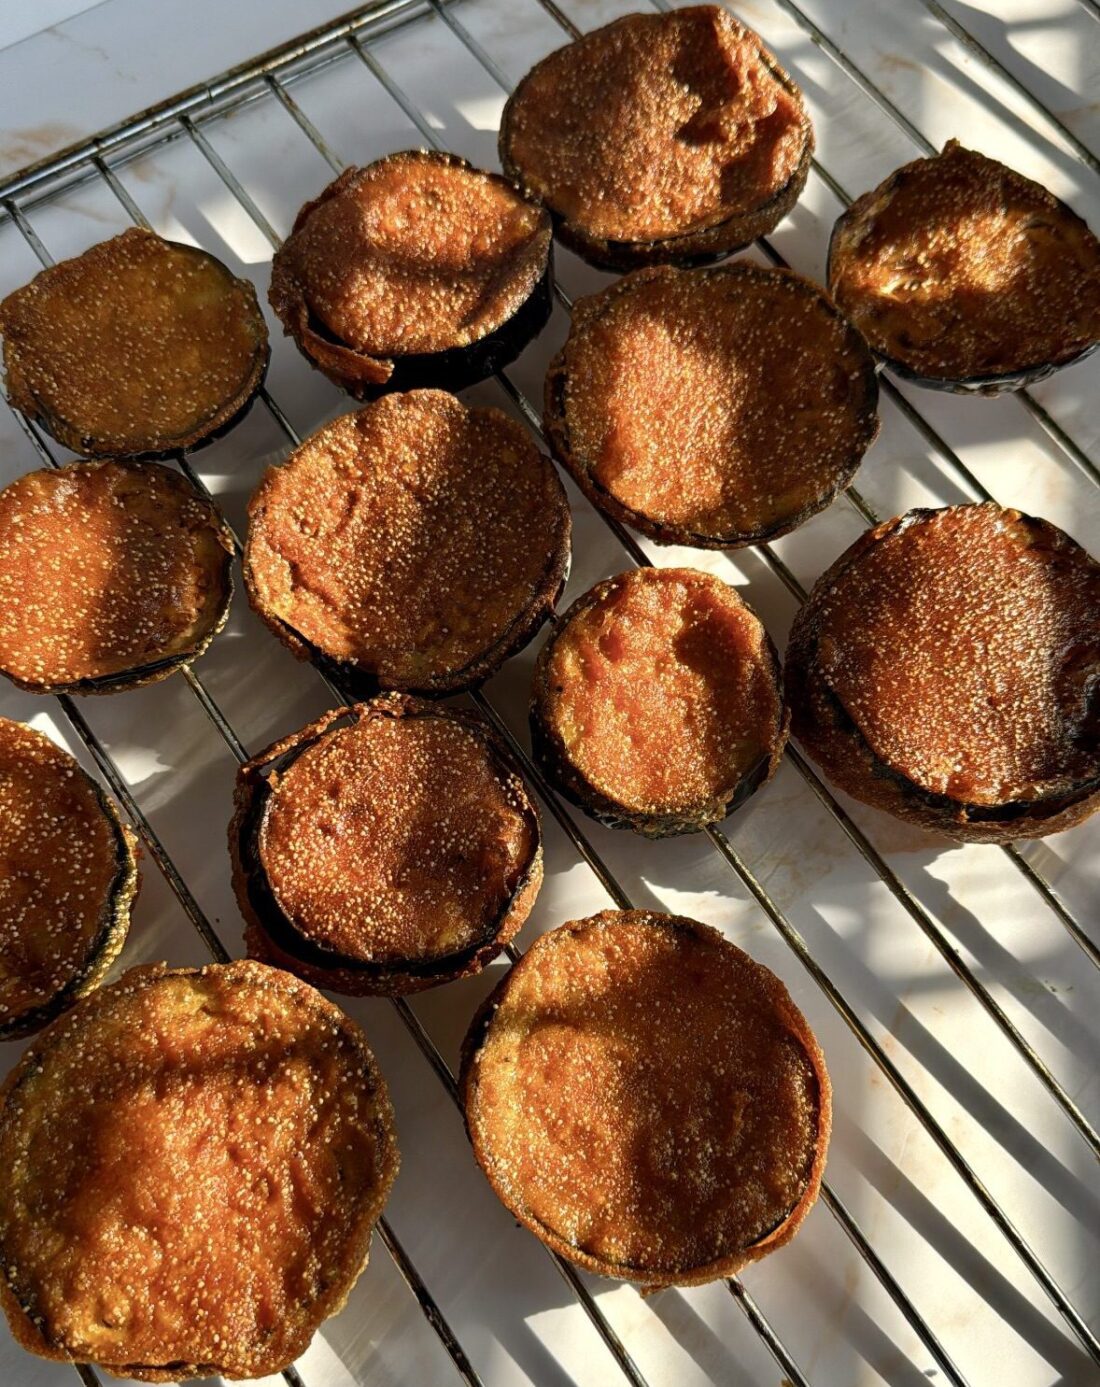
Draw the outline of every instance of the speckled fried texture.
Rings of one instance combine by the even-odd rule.
[[[363,168],[349,168],[299,212],[291,235],[274,256],[270,294],[272,307],[308,357],[347,388],[383,385],[394,372],[394,358],[447,351],[479,341],[504,325],[528,299],[547,270],[552,233],[549,215],[501,176],[480,170],[458,157],[434,151],[408,151],[391,155]]]
[[[839,305],[879,353],[914,376],[960,383],[1027,373],[1024,379],[1007,381],[1013,387],[1079,357],[1100,341],[1100,243],[1080,218],[1039,184],[952,140],[938,156],[917,160],[898,170],[877,188],[858,199],[838,221],[831,242],[828,275],[830,288]]]
[[[4,1307],[19,1342],[42,1356],[92,1362],[147,1381],[222,1374],[232,1378],[276,1373],[304,1350],[321,1321],[340,1309],[366,1260],[371,1233],[396,1172],[398,1160],[387,1091],[359,1028],[309,986],[277,970],[246,961],[197,969],[136,968],[58,1020],[31,1048],[0,1093],[0,1160],[9,1175],[0,1191],[0,1237]]]
[[[546,387],[546,430],[553,451],[596,505],[661,542],[716,548],[733,547],[785,534],[825,507],[851,479],[878,429],[875,362],[866,344],[819,287],[792,272],[739,262],[708,270],[642,269],[576,304],[568,341],[550,366]]]
[[[12,1039],[35,1031],[96,986],[125,942],[138,876],[133,836],[121,823],[116,809],[72,757],[43,734],[15,721],[0,719],[0,1039]]]
[[[256,757],[238,772],[237,811],[230,834],[237,890],[247,917],[258,928],[260,952],[312,981],[358,994],[408,992],[480,970],[517,932],[529,912],[543,874],[539,815],[495,735],[479,715],[398,695],[384,695],[366,704],[338,709]],[[329,959],[293,955],[302,940],[327,951]],[[248,890],[251,873],[263,876],[264,895]]]
[[[570,519],[565,495],[552,464],[538,451],[523,428],[493,408],[468,408],[452,395],[434,390],[392,395],[322,427],[281,466],[270,469],[251,501],[244,574],[252,603],[280,638],[300,655],[311,649],[388,688],[435,694],[466,688],[482,680],[531,637],[552,610],[568,566]]]
[[[532,692],[531,719],[535,752],[548,773],[569,797],[603,821],[653,836],[696,831],[720,819],[774,773],[786,741],[787,724],[776,654],[762,623],[731,587],[708,574],[689,569],[640,568],[599,583],[572,606],[540,653]]]
[[[461,1078],[468,1131],[479,1162],[505,1207],[555,1251],[593,1272],[653,1285],[696,1284],[731,1275],[792,1238],[818,1195],[831,1125],[831,1090],[822,1052],[779,978],[710,928],[687,919],[639,911],[608,911],[543,935],[494,991],[466,1037]]]
[[[148,462],[100,461],[26,473],[0,491],[0,670],[17,684],[32,691],[108,692],[163,678],[201,653],[225,621],[232,592],[230,535],[214,506],[174,469]]]
[[[821,577],[795,622],[785,666],[795,732],[836,783],[859,799],[962,840],[993,841],[1040,836],[1069,827],[1100,806],[1100,565],[1054,525],[990,503],[913,512],[869,530]]]
[[[45,271],[0,303],[0,330],[4,338],[4,359],[10,401],[72,451],[97,457],[160,454],[204,441],[240,414],[261,384],[269,356],[267,330],[251,283],[234,277],[220,261],[195,247],[169,242],[144,229],[133,228]]]
[[[520,83],[506,105],[501,122],[500,155],[503,168],[560,218],[559,235],[593,262],[612,268],[725,253],[772,229],[793,205],[804,184],[814,140],[799,90],[754,34],[717,6],[697,6],[665,14],[631,14],[586,35],[540,61]]]

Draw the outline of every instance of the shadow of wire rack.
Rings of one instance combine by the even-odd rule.
[[[612,903],[674,908],[714,923],[783,976],[823,1040],[836,1086],[837,1124],[824,1198],[795,1243],[736,1282],[649,1297],[575,1272],[511,1223],[472,1164],[457,1115],[453,1071],[464,1024],[504,966],[409,1002],[342,1002],[365,1026],[395,1093],[404,1166],[369,1268],[342,1312],[285,1378],[312,1387],[389,1382],[697,1383],[1073,1383],[1098,1380],[1100,1281],[1097,1103],[1097,890],[1100,838],[1096,822],[1040,845],[953,848],[835,797],[794,748],[777,779],[725,826],[699,838],[644,844],[576,817],[524,762],[545,807],[548,882],[522,938]],[[542,53],[645,0],[379,0],[0,182],[0,290],[134,222],[204,245],[266,290],[267,261],[300,204],[344,165],[417,143],[449,148],[491,166],[503,95]],[[160,957],[185,964],[242,952],[223,839],[235,763],[342,695],[261,631],[239,594],[230,626],[192,674],[111,700],[43,700],[4,689],[0,711],[49,727],[103,777],[134,821],[147,853],[146,883],[123,965]],[[820,155],[803,201],[773,237],[746,253],[820,277],[828,226],[853,193],[951,132],[1051,184],[1097,224],[1093,151],[999,58],[932,0],[916,8],[761,0],[742,12],[804,86],[818,129]],[[883,434],[845,498],[779,544],[724,556],[653,547],[597,516],[571,488],[577,539],[569,601],[602,575],[649,561],[704,566],[742,587],[780,640],[807,585],[868,522],[911,506],[994,496],[1060,522],[1095,552],[1100,545],[1100,477],[1084,443],[1100,431],[1094,362],[1015,400],[961,403],[884,383]],[[348,402],[277,338],[267,390],[234,433],[178,464],[216,495],[240,536],[246,499],[265,466]],[[559,304],[550,328],[509,371],[467,395],[512,410],[538,434],[542,373],[565,333],[572,299],[607,279],[559,250]],[[524,759],[529,650],[472,697]],[[866,9],[882,42],[924,55],[930,103],[912,79],[887,85],[881,48],[840,37]],[[7,410],[3,478],[68,455]],[[72,1367],[34,1365],[6,1340],[0,1358],[3,1381],[71,1382]],[[1066,1],[1066,24],[1089,28],[1100,16],[1088,0]]]

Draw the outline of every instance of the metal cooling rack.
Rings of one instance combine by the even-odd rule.
[[[1100,843],[1096,822],[1040,845],[952,848],[835,796],[793,745],[778,778],[725,825],[697,838],[649,845],[595,826],[558,800],[527,757],[523,727],[531,650],[471,697],[510,744],[547,811],[547,883],[525,935],[614,903],[664,906],[712,921],[783,976],[823,1040],[837,1091],[837,1127],[821,1204],[790,1248],[725,1286],[648,1297],[583,1275],[510,1224],[473,1166],[458,1121],[454,1060],[465,1023],[502,968],[415,999],[340,1003],[363,1021],[394,1091],[405,1168],[379,1232],[382,1246],[348,1304],[285,1379],[298,1387],[400,1381],[603,1383],[776,1382],[793,1385],[923,1381],[1081,1384],[1097,1380],[1098,1242],[1096,1043],[1096,888]],[[266,288],[266,259],[299,205],[345,164],[422,142],[490,164],[503,95],[539,55],[636,4],[520,0],[378,0],[0,183],[3,290],[132,222],[199,242]],[[234,764],[345,694],[317,672],[298,665],[253,621],[239,592],[228,631],[184,678],[108,700],[41,699],[0,690],[3,712],[43,723],[93,765],[132,819],[147,852],[146,878],[123,961],[226,959],[242,950],[223,843]],[[606,573],[652,561],[705,567],[741,585],[777,636],[815,576],[864,525],[913,504],[991,497],[1048,515],[1096,551],[1100,537],[1100,473],[1083,444],[1100,430],[1085,367],[999,403],[939,399],[882,378],[884,431],[847,496],[790,538],[730,556],[652,547],[593,512],[573,489],[576,558],[567,601]],[[820,277],[827,228],[843,206],[900,162],[933,149],[909,82],[895,99],[860,60],[860,13],[916,42],[916,67],[943,65],[1013,150],[976,136],[973,142],[1063,191],[1097,224],[1096,154],[1012,69],[936,0],[923,0],[926,23],[861,0],[826,29],[816,21],[826,1],[760,0],[739,10],[805,88],[820,139],[810,186],[791,219],[749,253]],[[245,500],[265,466],[347,403],[273,333],[273,368],[255,411],[230,435],[177,465],[219,499],[240,534]],[[541,340],[473,397],[510,407],[541,437],[538,401],[546,360],[563,338],[573,297],[606,279],[559,249],[559,312]],[[5,477],[68,455],[11,410]],[[71,1369],[37,1364],[5,1342],[4,1381],[71,1382]],[[1021,460],[1006,467],[989,459],[986,437]],[[1100,8],[1078,0],[1090,35]]]

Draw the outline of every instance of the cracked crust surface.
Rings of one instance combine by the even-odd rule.
[[[710,928],[687,919],[641,911],[608,911],[543,935],[504,979],[475,1019],[464,1045],[461,1081],[467,1124],[476,1157],[505,1207],[555,1251],[591,1271],[651,1285],[695,1284],[731,1275],[792,1238],[818,1195],[830,1128],[832,1095],[821,1049],[780,980]]]
[[[1100,804],[1100,704],[1100,565],[1057,527],[992,503],[911,512],[866,532],[817,583],[795,622],[785,666],[796,734],[842,788],[868,803],[964,840],[998,841],[1053,833],[1084,818]]]
[[[302,1353],[320,1322],[341,1308],[366,1259],[371,1233],[396,1172],[397,1156],[387,1092],[359,1028],[309,986],[277,970],[248,961],[192,969],[138,968],[79,1004],[39,1037],[0,1091],[0,1158],[8,1174],[0,1194],[3,1305],[18,1341],[38,1355],[100,1364],[122,1375],[157,1381],[221,1374],[239,1378],[276,1372]]]
[[[439,695],[478,683],[531,637],[553,608],[568,566],[570,519],[564,492],[553,465],[539,452],[524,429],[495,408],[469,408],[444,391],[416,391],[390,396],[322,427],[282,465],[270,469],[251,501],[244,574],[252,603],[280,638],[299,653],[316,652],[377,686]]]
[[[594,504],[662,542],[713,548],[738,546],[787,533],[826,506],[851,479],[878,430],[875,364],[869,348],[818,286],[791,272],[738,262],[707,270],[681,271],[662,266],[638,271],[576,303],[569,337],[550,367],[546,388],[546,429],[553,450]]]
[[[24,473],[0,492],[0,670],[17,684],[32,691],[106,692],[163,678],[201,653],[225,621],[231,596],[231,537],[215,507],[179,472],[157,463],[105,460]]]
[[[44,735],[18,722],[0,718],[0,972],[0,1038],[11,1039],[32,1033],[97,985],[124,943],[138,876],[133,836],[121,823],[117,810],[73,758]]]
[[[998,377],[1011,389],[1081,356],[1100,342],[1100,243],[1080,218],[1040,185],[952,139],[939,155],[911,162],[852,204],[837,222],[829,249],[828,285],[841,308],[882,356],[919,380],[996,388]]]
[[[5,369],[11,402],[70,450],[84,455],[117,457],[159,454],[195,445],[230,425],[249,403],[262,382],[269,356],[267,329],[251,283],[233,276],[222,262],[195,247],[166,241],[147,230],[132,228],[76,257],[45,269],[0,304]]]
[[[623,268],[653,260],[722,254],[771,229],[793,204],[804,183],[814,140],[799,90],[755,35],[717,6],[698,6],[663,14],[632,14],[596,30],[542,59],[520,83],[506,105],[500,128],[501,166],[554,211],[563,239],[597,263]]]

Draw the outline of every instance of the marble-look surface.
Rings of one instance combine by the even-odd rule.
[[[1100,1198],[1092,1156],[1020,1057],[789,763],[727,825],[732,841],[871,1032],[1082,1312],[1096,1325],[1100,1304]],[[1085,1357],[1024,1267],[728,866],[699,838],[650,843],[577,821],[636,903],[682,911],[712,923],[782,975],[823,1041],[836,1087],[837,1122],[827,1178],[972,1383],[1040,1387],[1095,1381]],[[504,1214],[473,1163],[454,1106],[387,1002],[348,1002],[365,1027],[393,1088],[404,1164],[387,1213],[486,1384],[614,1385],[616,1366],[541,1247]],[[338,13],[323,0],[105,1],[17,43],[18,10],[0,17],[0,131],[9,170]],[[1100,977],[997,848],[951,846],[845,801],[845,807],[1087,1115],[1100,1121]],[[872,0],[803,0],[814,17],[937,144],[954,134],[1041,180],[1099,225],[1096,179],[1002,81],[993,78],[918,6]],[[242,934],[224,847],[235,762],[180,677],[153,688],[80,705],[208,916],[234,952]],[[829,1387],[943,1382],[942,1373],[822,1204],[790,1247],[748,1272],[745,1282],[811,1382]],[[1015,400],[956,400],[907,387],[904,394],[997,498],[1046,516],[1100,551],[1100,490],[1080,474]],[[585,1278],[652,1385],[778,1384],[782,1375],[723,1286],[652,1296]],[[298,1363],[307,1387],[451,1382],[453,1369],[379,1241],[349,1304]],[[994,0],[951,8],[1097,149],[1100,27],[1074,0]],[[799,29],[777,0],[752,0],[739,8],[802,83],[815,121],[821,165],[857,194],[918,151]],[[121,181],[160,233],[206,246],[266,292],[271,245],[192,143],[181,139],[119,167]],[[260,627],[239,592],[228,627],[195,668],[250,751],[293,729],[326,705],[321,683]],[[375,53],[445,145],[491,167],[503,92],[437,17],[383,39]],[[332,172],[274,98],[204,127],[211,142],[280,235]],[[294,85],[294,96],[342,160],[362,162],[423,139],[364,66],[352,56]],[[882,433],[856,480],[877,513],[966,499],[965,490],[925,433],[884,397]],[[536,0],[469,0],[455,11],[512,82],[564,35]],[[260,406],[232,433],[193,458],[239,530],[249,493],[286,442]],[[100,181],[33,209],[31,220],[52,256],[72,255],[127,225],[125,210]],[[202,946],[150,860],[123,961],[202,962]],[[1095,933],[1100,859],[1100,819],[1024,850]],[[546,815],[547,882],[521,939],[610,903],[564,834]],[[655,562],[705,567],[741,587],[782,647],[796,604],[756,554],[705,554],[644,544]],[[304,363],[273,323],[272,393],[301,433],[347,408],[347,400]],[[819,278],[838,200],[816,176],[772,240],[797,269]],[[1100,357],[1042,384],[1035,393],[1084,447],[1100,442]],[[774,547],[807,585],[863,528],[844,499]],[[451,1064],[469,1017],[501,966],[483,976],[416,997],[412,1007]],[[600,519],[572,488],[576,555],[566,602],[628,561]],[[534,648],[512,661],[485,690],[521,739]],[[562,309],[508,374],[537,408],[546,364],[568,330]],[[0,1328],[0,1383],[68,1387],[72,1369],[27,1358]],[[73,742],[57,704],[2,687],[0,709]],[[0,221],[0,294],[31,277],[38,263],[14,226]],[[0,409],[0,482],[39,463],[9,414]],[[583,28],[640,6],[642,0],[563,0],[562,9]],[[607,279],[560,251],[560,280],[573,296]],[[489,381],[469,397],[511,409],[502,388]]]

